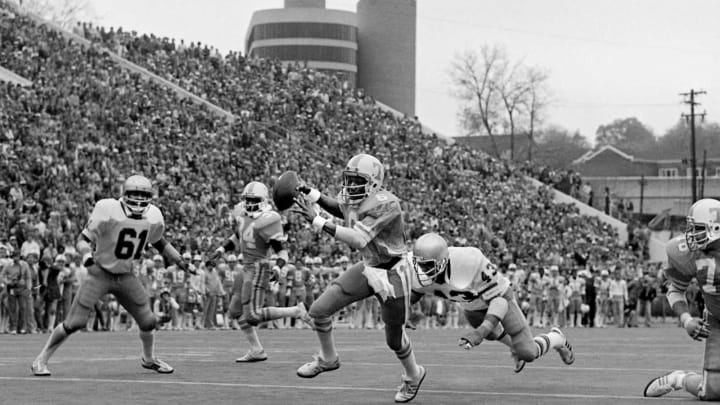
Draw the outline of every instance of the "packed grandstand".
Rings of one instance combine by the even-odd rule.
[[[223,54],[205,44],[180,42],[145,34],[80,24],[70,33],[19,14],[0,1],[0,65],[32,82],[29,86],[0,82],[0,254],[8,256],[27,245],[22,255],[36,255],[34,269],[50,267],[59,255],[75,262],[75,241],[97,199],[120,196],[122,182],[128,174],[141,173],[154,181],[156,204],[165,215],[168,241],[203,264],[229,233],[233,208],[245,183],[255,179],[271,186],[283,170],[296,170],[307,183],[331,194],[339,192],[341,165],[355,153],[370,152],[386,165],[388,188],[401,198],[410,241],[429,231],[441,233],[453,244],[477,246],[505,272],[529,274],[535,269],[558,269],[568,282],[580,274],[592,279],[604,270],[631,281],[655,272],[645,266],[643,247],[621,242],[615,230],[597,218],[580,215],[575,205],[555,203],[549,188],[532,185],[517,166],[424,131],[415,117],[401,117],[375,104],[374,100],[331,75],[275,60],[247,59],[237,52]],[[291,260],[315,272],[308,294],[318,294],[323,286],[322,272],[336,273],[357,254],[289,214],[285,215]],[[77,263],[62,280],[70,300],[81,280]],[[174,84],[173,86],[118,62],[117,55]],[[137,264],[137,272],[145,275],[155,253],[150,249]],[[151,296],[158,297],[167,281],[159,279],[146,285]],[[18,322],[17,331],[32,332],[35,325]],[[178,87],[217,107],[183,96]],[[217,294],[200,285],[193,288],[201,294]],[[517,285],[526,286],[526,279],[516,279]],[[188,301],[186,291],[176,298]]]

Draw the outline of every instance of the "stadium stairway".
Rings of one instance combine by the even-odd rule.
[[[0,65],[0,82],[7,82],[12,83],[23,86],[28,86],[33,83],[31,81],[7,69]]]

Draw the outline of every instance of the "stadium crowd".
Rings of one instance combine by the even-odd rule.
[[[454,244],[478,246],[513,279],[530,312],[544,313],[537,322],[566,323],[559,313],[582,313],[609,312],[617,297],[602,302],[604,271],[628,281],[622,304],[631,304],[630,284],[658,286],[655,269],[645,266],[643,243],[621,244],[614,230],[595,218],[580,216],[574,206],[554,203],[548,188],[530,186],[516,166],[424,133],[416,119],[400,117],[378,107],[371,98],[332,75],[270,60],[247,59],[235,51],[224,55],[208,46],[82,24],[74,32],[94,42],[89,47],[0,3],[0,64],[33,82],[29,87],[0,82],[0,209],[1,313],[0,331],[33,333],[61,321],[85,273],[73,244],[96,200],[119,195],[123,178],[138,171],[155,180],[158,206],[166,218],[167,238],[203,270],[195,277],[165,264],[151,248],[137,264],[138,273],[159,312],[173,312],[172,328],[211,328],[232,326],[223,318],[234,278],[243,275],[236,256],[229,255],[214,264],[206,259],[233,227],[232,209],[244,184],[255,179],[270,185],[283,170],[296,170],[305,181],[323,190],[337,191],[343,161],[357,152],[369,151],[387,165],[388,187],[402,199],[409,240],[431,230],[443,234]],[[356,255],[287,213],[285,217],[292,263],[279,263],[269,299],[280,305],[313,298]],[[175,90],[118,65],[109,56],[108,49],[235,114],[236,120],[223,119],[205,107],[178,96]],[[91,328],[113,329],[124,316],[111,295],[99,303]],[[430,327],[438,316],[451,327],[458,323],[456,306],[429,298],[420,305]],[[377,310],[373,298],[345,312],[355,327],[376,326]],[[592,327],[594,317],[586,314],[586,324]]]

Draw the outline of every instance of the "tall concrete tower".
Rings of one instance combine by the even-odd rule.
[[[416,46],[416,32],[417,10],[416,0],[359,0],[357,7],[358,29],[358,87],[364,88],[369,95],[393,108],[411,116],[415,115]]]

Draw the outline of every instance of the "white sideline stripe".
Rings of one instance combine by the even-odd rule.
[[[320,391],[359,391],[382,392],[394,392],[390,389],[352,386],[315,386],[293,385],[250,384],[240,383],[205,382],[183,381],[147,380],[106,379],[92,378],[15,377],[0,377],[0,380],[9,381],[77,382],[82,383],[102,383],[151,384],[155,385],[159,384],[187,386],[208,386],[241,388],[282,389]],[[423,389],[420,393],[431,394],[472,395],[524,397],[533,397],[579,399],[604,399],[627,400],[642,400],[649,399],[653,400],[657,398],[646,398],[639,396],[608,395],[570,394],[530,393],[488,391],[467,391]],[[690,398],[665,398],[669,400],[679,400],[686,401]]]
[[[568,372],[583,371],[592,371],[605,372],[609,371],[618,372],[665,372],[668,368],[628,368],[610,367],[606,368],[600,367],[555,366],[542,366],[528,363],[526,370],[570,371]],[[459,364],[429,363],[422,363],[422,365],[429,367],[442,367],[480,369],[503,369],[512,370],[512,365],[509,361],[508,364]],[[81,359],[61,358],[52,361],[53,364],[61,364],[81,362],[116,361],[138,361],[138,356],[124,356],[126,357]],[[388,367],[397,367],[399,363],[391,362],[384,363],[378,362],[365,362],[347,361],[342,364],[359,366]],[[232,361],[217,359],[189,359],[184,362],[200,363],[231,364]],[[263,364],[292,365],[296,366],[302,362],[293,361],[267,360]],[[17,364],[21,362],[17,361],[13,363],[4,363],[0,362],[0,364]],[[23,358],[23,363],[27,362],[28,358]]]

